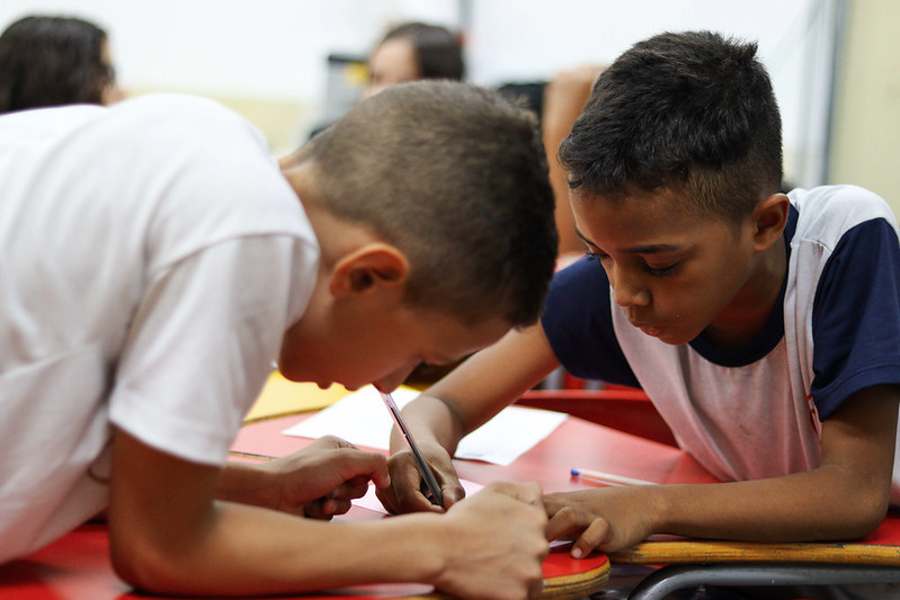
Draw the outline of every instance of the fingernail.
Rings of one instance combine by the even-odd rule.
[[[578,559],[582,557],[583,553],[581,549],[577,547],[573,547],[572,551],[571,552],[572,557]]]

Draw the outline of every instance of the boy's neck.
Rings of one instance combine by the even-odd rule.
[[[781,308],[776,305],[780,297],[787,270],[786,250],[783,236],[761,256],[756,267],[745,284],[732,301],[706,329],[703,333],[716,345],[731,347],[739,347],[748,343],[763,330],[773,311]]]

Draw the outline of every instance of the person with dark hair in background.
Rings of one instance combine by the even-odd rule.
[[[368,81],[360,95],[363,100],[374,95],[391,85],[425,79],[442,79],[462,81],[465,73],[462,45],[462,36],[444,27],[420,22],[405,22],[389,29],[371,51],[368,60]],[[313,126],[308,135],[308,139],[312,139],[331,125],[333,121],[328,117]],[[363,60],[359,59],[358,64],[362,65]]]
[[[389,85],[422,79],[440,79],[463,80],[465,73],[461,36],[444,27],[420,22],[407,22],[389,29],[369,56],[369,85],[364,93],[366,97],[373,95]]]
[[[49,16],[27,16],[12,23],[0,36],[0,113],[70,104],[109,104],[121,99],[121,92],[116,84],[106,32],[95,24],[78,18]]]

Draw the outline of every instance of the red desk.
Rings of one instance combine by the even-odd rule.
[[[900,517],[891,514],[874,533],[864,540],[850,543],[772,544],[686,540],[649,541],[613,556],[613,563],[671,565],[653,573],[633,591],[631,600],[660,600],[676,590],[705,583],[741,585],[849,584],[863,582],[900,582]],[[460,476],[481,483],[503,479],[539,481],[546,491],[565,491],[589,487],[568,477],[569,467],[578,466],[663,483],[709,483],[717,481],[685,453],[666,444],[651,441],[571,417],[545,440],[507,467],[471,461],[455,461]],[[281,431],[302,418],[294,416],[255,424],[244,429],[234,445],[235,451],[268,456],[280,456],[305,446],[310,441],[279,435]]]
[[[501,480],[538,481],[545,491],[566,491],[592,487],[570,478],[571,467],[578,466],[662,483],[675,482],[711,483],[717,481],[685,453],[668,445],[647,440],[575,418],[569,418],[548,437],[507,467],[474,461],[455,461],[459,476],[483,484]],[[256,457],[263,458],[285,456],[308,445],[312,440],[282,435],[282,431],[307,416],[296,415],[248,424],[242,429],[232,447],[234,452],[247,458]],[[603,556],[593,556],[583,561],[572,560],[563,551],[552,554],[544,564],[545,595],[561,597],[579,597],[591,591],[590,579],[592,570],[600,575],[592,561],[603,560]],[[364,515],[351,511],[352,518],[381,518],[376,514]]]
[[[538,481],[547,492],[581,489],[590,487],[570,478],[570,468],[577,466],[662,483],[686,482],[707,483],[717,481],[692,458],[681,450],[665,444],[654,442],[576,418],[570,417],[548,437],[508,467],[473,461],[454,461],[460,476],[484,484],[499,480]],[[308,415],[295,415],[249,424],[241,430],[232,447],[234,452],[265,457],[283,456],[307,446],[312,440],[282,435],[282,431]]]
[[[548,492],[586,487],[569,479],[569,469],[575,465],[660,481],[709,481],[713,480],[693,460],[672,447],[651,442],[573,418],[568,420],[549,437],[508,467],[465,461],[456,461],[461,476],[480,483],[489,483],[496,480],[538,480]],[[22,600],[60,600],[79,599],[103,600],[137,598],[113,573],[108,559],[108,539],[105,526],[84,526],[28,558],[0,566],[0,598]],[[546,597],[561,598],[584,596],[602,585],[608,575],[609,563],[605,556],[597,555],[578,561],[571,559],[564,548],[551,554],[544,565]],[[237,460],[281,456],[306,446],[311,440],[282,436],[281,431],[307,415],[297,415],[249,424],[242,429],[233,447]],[[314,598],[356,598],[415,597],[432,593],[431,587],[420,585],[378,585],[336,590],[327,595],[301,597],[310,600]],[[346,518],[361,519],[383,518],[381,514],[354,507]]]

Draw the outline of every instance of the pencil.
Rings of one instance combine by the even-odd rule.
[[[609,484],[630,486],[645,485],[657,485],[654,482],[589,469],[575,467],[570,470],[572,477]]]
[[[443,497],[441,488],[423,455],[421,453],[403,419],[397,406],[390,393],[380,392],[382,398],[393,418],[396,424],[405,438],[412,452],[419,472],[423,480],[431,495],[430,501],[438,506],[443,506]]]

